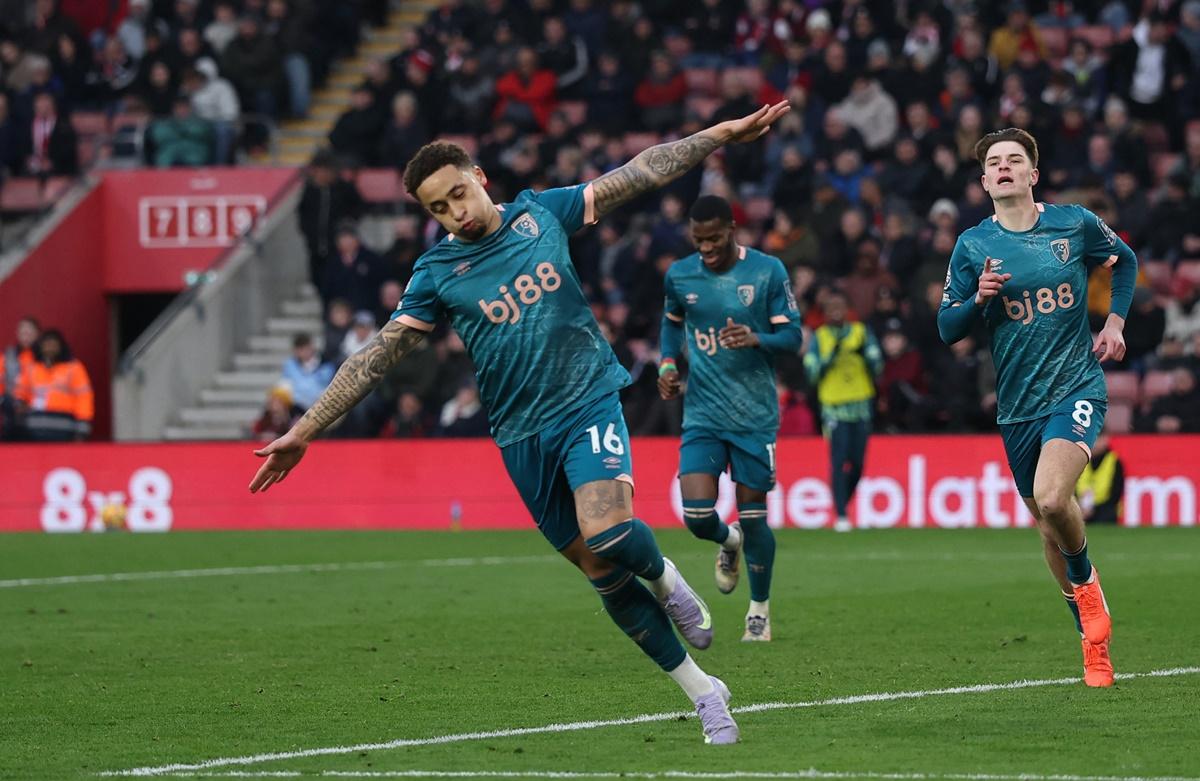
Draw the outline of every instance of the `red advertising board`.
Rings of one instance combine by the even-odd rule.
[[[187,274],[208,269],[228,248],[249,231],[299,174],[295,169],[210,168],[206,169],[146,170],[106,172],[100,189],[104,204],[104,290],[109,293],[168,292],[184,289]]]
[[[530,528],[530,520],[508,478],[496,447],[488,440],[360,441],[316,443],[295,475],[265,494],[251,495],[246,487],[259,462],[251,455],[252,443],[32,446],[0,446],[0,531],[78,532],[103,529],[105,516],[122,515],[129,530],[364,528],[445,529],[456,516],[463,528]],[[866,473],[850,511],[858,527],[989,528],[1025,527],[1032,524],[1007,472],[998,436],[877,436],[870,441]],[[1124,522],[1128,526],[1196,525],[1200,436],[1132,436],[1113,439],[1127,469]],[[779,484],[769,497],[769,521],[775,527],[824,528],[833,521],[826,448],[821,438],[782,439],[778,446]],[[633,442],[638,515],[655,526],[680,524],[676,471],[678,440],[640,439]],[[727,517],[733,510],[732,490],[724,484],[718,510]]]

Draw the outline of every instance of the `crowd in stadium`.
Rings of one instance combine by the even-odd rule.
[[[1129,354],[1110,369],[1113,430],[1200,431],[1200,42],[1200,0],[1052,0],[994,3],[785,0],[596,2],[592,0],[446,0],[411,32],[402,53],[372,65],[309,170],[300,209],[311,275],[326,307],[325,333],[302,339],[255,433],[267,437],[302,410],[313,389],[393,311],[418,255],[441,236],[411,199],[365,199],[356,172],[370,167],[401,169],[420,145],[451,136],[478,158],[498,203],[529,187],[538,189],[589,181],[659,140],[678,137],[786,96],[794,108],[761,143],[727,148],[688,175],[575,236],[571,252],[597,318],[635,380],[623,399],[633,434],[678,433],[680,407],[658,401],[655,380],[663,272],[676,259],[690,253],[686,212],[699,193],[719,194],[733,203],[740,242],[775,254],[787,264],[808,330],[822,324],[822,301],[835,286],[847,292],[854,314],[874,330],[887,359],[877,387],[877,431],[974,431],[994,427],[993,371],[983,335],[948,348],[938,338],[934,316],[956,235],[992,213],[972,150],[978,138],[995,127],[1022,126],[1037,136],[1041,150],[1039,200],[1081,203],[1101,216],[1139,253],[1139,288],[1125,331]],[[68,125],[52,118],[79,105],[151,113],[161,125],[147,132],[148,163],[171,166],[231,159],[237,115],[303,115],[308,93],[336,56],[355,49],[360,22],[378,17],[380,4],[299,0],[131,0],[115,4],[37,0],[26,25],[12,25],[0,46],[0,151],[9,172],[57,170],[55,135]],[[441,329],[338,430],[343,436],[420,436],[486,433],[461,340]],[[798,357],[778,362],[784,435],[815,432],[812,395]],[[373,249],[362,242],[358,222],[367,215],[394,218],[394,243]],[[1088,306],[1096,328],[1107,314],[1108,271],[1098,270],[1090,280]],[[188,146],[203,134],[211,156]]]

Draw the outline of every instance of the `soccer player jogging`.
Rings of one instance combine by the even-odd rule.
[[[848,516],[848,507],[863,472],[867,442],[871,431],[872,401],[875,395],[875,380],[883,369],[882,353],[872,332],[862,322],[847,322],[848,300],[844,292],[833,289],[828,295],[823,306],[826,322],[815,330],[804,359],[805,368],[810,382],[816,385],[821,406],[822,427],[830,449],[830,481],[836,513],[834,529],[840,532],[850,531],[852,526]]]
[[[1082,639],[1085,684],[1108,687],[1114,680],[1109,650],[1111,620],[1097,571],[1089,559],[1083,519],[1073,492],[1102,428],[1106,409],[1106,387],[1100,360],[1123,358],[1125,347],[1122,332],[1135,285],[1138,264],[1134,253],[1099,217],[1081,206],[1034,203],[1032,188],[1038,183],[1038,147],[1033,137],[1021,129],[1009,128],[986,135],[974,148],[983,170],[981,183],[993,200],[996,214],[960,235],[951,258],[937,324],[943,341],[952,343],[966,336],[980,319],[991,334],[991,347],[996,367],[998,419],[1008,460],[1020,494],[1036,520],[1042,536],[1046,562],[1061,588]],[[1112,268],[1111,310],[1103,329],[1093,340],[1088,330],[1087,275],[1096,265]]]
[[[775,484],[775,451],[779,414],[772,353],[799,351],[802,341],[797,308],[785,267],[779,259],[735,243],[732,207],[717,196],[702,196],[691,208],[689,228],[697,252],[672,264],[665,277],[665,303],[660,342],[659,392],[664,400],[679,396],[681,385],[676,360],[681,354],[686,330],[690,368],[684,415],[679,474],[685,521],[693,535],[719,544],[715,573],[718,589],[726,595],[734,590],[739,580],[739,554],[744,547],[751,593],[742,641],[771,641],[769,595],[776,542],[767,522],[766,495]],[[738,521],[726,526],[715,512],[719,475],[728,467],[736,487]]]
[[[707,743],[734,743],[739,731],[728,711],[729,690],[721,680],[705,674],[685,651],[671,628],[672,622],[692,645],[704,649],[712,640],[709,610],[660,551],[651,530],[633,514],[630,444],[617,393],[630,382],[593,317],[568,253],[568,236],[638,196],[673,181],[724,144],[754,141],[790,108],[784,101],[737,120],[722,122],[685,139],[650,147],[628,163],[588,183],[536,193],[524,190],[512,203],[494,205],[486,192],[487,176],[457,144],[432,143],[419,150],[405,169],[405,187],[450,234],[419,258],[398,310],[371,343],[345,361],[326,391],[289,432],[255,454],[267,459],[250,483],[250,491],[264,490],[288,477],[316,436],[361,400],[445,315],[462,338],[477,369],[477,379],[494,438],[516,488],[544,536],[591,580],[613,621],[679,684],[697,708]]]

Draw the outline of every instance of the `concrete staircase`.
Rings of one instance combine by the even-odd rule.
[[[299,333],[309,333],[319,345],[322,333],[321,303],[316,291],[310,284],[304,284],[295,297],[283,302],[278,315],[267,320],[265,332],[250,337],[246,351],[233,355],[231,367],[215,376],[211,387],[201,390],[196,405],[180,410],[174,424],[166,428],[163,438],[168,441],[237,440],[246,439],[249,428],[262,412],[268,391],[279,381],[284,361],[291,355],[293,337]]]
[[[352,89],[364,80],[365,67],[373,60],[389,59],[402,49],[403,33],[407,28],[420,25],[431,10],[437,7],[437,0],[403,0],[391,11],[386,27],[365,30],[363,41],[354,57],[341,60],[335,64],[324,86],[313,93],[308,118],[284,121],[280,129],[277,153],[273,158],[268,152],[258,163],[294,166],[306,165],[316,150],[323,146],[338,117],[349,108]],[[385,107],[386,111],[390,114],[390,107]]]

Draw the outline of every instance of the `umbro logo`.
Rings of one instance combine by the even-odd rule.
[[[464,261],[456,266],[453,270],[453,273],[457,276],[462,276],[470,270],[471,266],[470,261]]]
[[[520,235],[529,238],[536,238],[540,232],[539,226],[535,219],[530,214],[526,213],[518,217],[511,225],[512,230]]]
[[[694,293],[687,293],[685,296],[685,302],[688,304],[693,304],[697,303],[699,298],[698,294]]]

